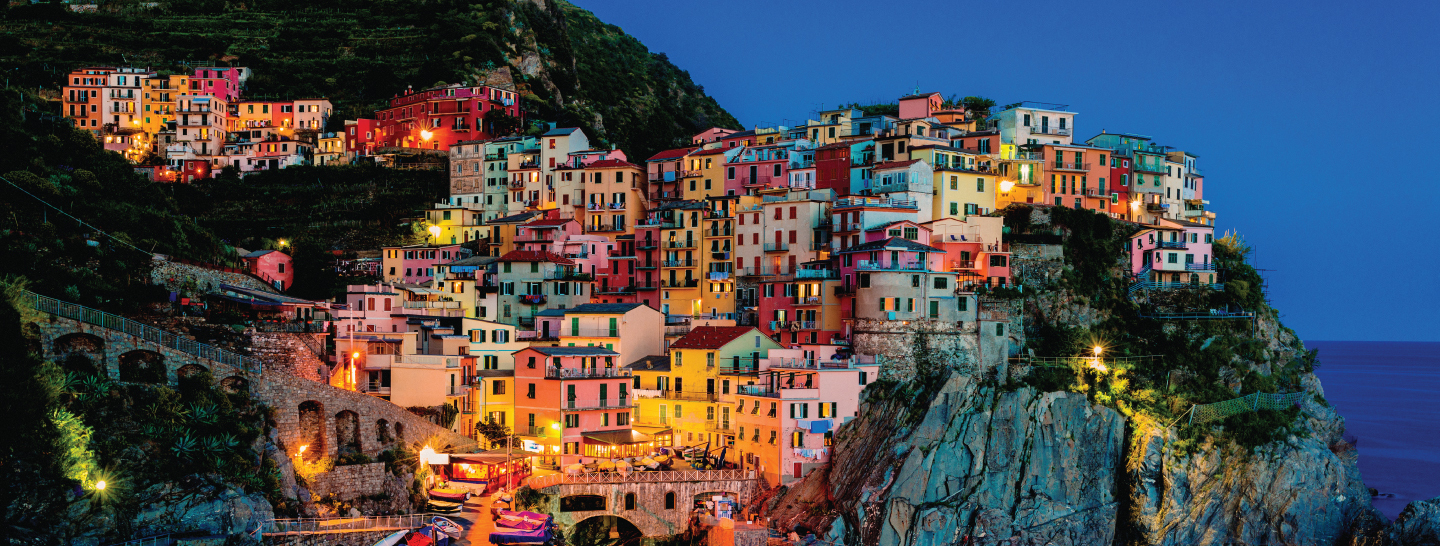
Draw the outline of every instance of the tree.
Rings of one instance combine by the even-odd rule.
[[[496,421],[490,416],[486,416],[485,419],[476,424],[475,429],[477,434],[481,435],[494,446],[503,446],[516,437],[511,433],[511,429],[508,426]]]
[[[987,98],[975,96],[968,96],[961,99],[960,103],[976,118],[989,118],[991,108],[996,107],[996,102]]]
[[[517,117],[511,115],[502,109],[492,109],[484,115],[484,121],[489,127],[489,133],[493,135],[500,136],[509,135],[518,132],[521,128],[521,120]]]

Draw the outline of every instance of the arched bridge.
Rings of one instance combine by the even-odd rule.
[[[555,515],[555,523],[570,533],[577,524],[594,517],[611,516],[622,518],[634,525],[645,537],[665,537],[685,532],[690,521],[693,502],[697,497],[705,498],[722,493],[732,496],[743,505],[751,501],[758,483],[754,470],[686,470],[674,471],[633,472],[623,476],[617,473],[598,473],[573,476],[558,474],[530,477],[525,486],[545,495],[545,506],[525,507],[531,510]]]
[[[448,446],[455,451],[477,442],[454,433],[385,400],[277,371],[267,371],[260,360],[191,340],[181,335],[116,315],[28,292],[28,304],[48,317],[39,322],[44,357],[61,364],[87,365],[118,382],[176,384],[181,377],[208,371],[225,389],[249,391],[257,398],[277,410],[277,427],[284,449],[293,455],[304,444],[306,458],[334,457],[341,447],[373,456],[399,442],[435,441],[437,452]]]

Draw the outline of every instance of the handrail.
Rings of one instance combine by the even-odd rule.
[[[525,485],[534,490],[538,490],[565,484],[624,483],[658,483],[737,480],[753,480],[757,478],[754,470],[690,470],[688,471],[637,471],[624,474],[613,472],[591,473],[571,476],[563,473],[526,477]]]
[[[414,529],[430,523],[432,518],[441,514],[426,513],[418,514],[332,518],[288,518],[267,520],[261,523],[260,530],[261,534],[296,533],[317,533],[366,529],[382,530],[389,529]]]
[[[238,354],[185,338],[176,334],[120,316],[26,291],[25,296],[33,307],[38,311],[98,326],[126,334],[174,350],[234,367],[257,376],[263,372],[263,363],[258,359]]]

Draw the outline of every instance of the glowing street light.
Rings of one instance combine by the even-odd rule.
[[[106,488],[107,484],[105,480],[98,480],[95,485],[96,490],[102,491]]]
[[[1002,180],[999,186],[1001,193],[1007,193],[1014,187],[1014,182],[1009,180]]]
[[[422,130],[420,134],[423,140],[428,141],[433,137],[433,133],[427,130]]]
[[[438,243],[438,238],[442,229],[438,225],[433,225],[428,228],[429,232],[436,243]]]
[[[1093,354],[1097,357],[1099,357],[1103,350],[1103,348],[1097,345],[1093,347]]]

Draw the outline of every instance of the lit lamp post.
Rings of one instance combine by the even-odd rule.
[[[438,238],[441,232],[441,228],[437,225],[432,225],[427,229],[432,236],[432,241],[436,244],[438,244]]]

